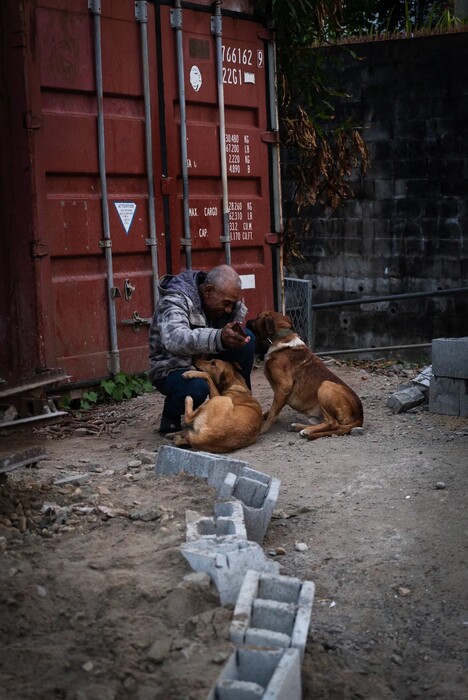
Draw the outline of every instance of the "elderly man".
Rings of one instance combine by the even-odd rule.
[[[220,359],[231,362],[238,362],[243,376],[250,388],[250,375],[254,359],[255,345],[253,333],[245,328],[246,338],[232,328],[236,322],[243,323],[247,310],[241,299],[241,281],[234,269],[227,265],[222,265],[207,272],[188,270],[176,276],[166,275],[159,282],[159,299],[153,318],[149,336],[150,352],[150,363],[149,378],[157,389],[166,397],[159,432],[163,434],[180,429],[181,417],[185,409],[185,397],[189,395],[193,398],[195,408],[203,403],[209,394],[208,383],[203,379],[183,379],[184,372],[193,368],[194,356],[219,355]]]

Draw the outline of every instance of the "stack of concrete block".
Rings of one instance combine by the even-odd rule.
[[[429,410],[434,413],[458,416],[468,417],[468,337],[460,338],[440,338],[432,340],[432,374],[429,393]]]
[[[156,473],[160,475],[176,474],[181,472],[207,479],[209,485],[216,489],[221,500],[230,500],[235,497],[242,503],[248,540],[262,544],[270,520],[279,495],[280,480],[252,469],[248,462],[202,452],[193,452],[169,446],[162,446],[158,452],[156,464]]]
[[[248,571],[245,577],[236,604],[230,630],[231,640],[237,644],[249,644],[276,647],[292,647],[298,649],[302,658],[304,654],[311,617],[315,587],[311,581],[302,582],[299,578]]]
[[[232,655],[223,669],[216,682],[215,686],[206,700],[286,700],[301,700],[302,694],[301,686],[300,655],[298,649],[266,649],[239,647]]]
[[[279,494],[280,481],[253,469],[245,462],[202,452],[191,452],[164,445],[159,449],[155,468],[158,476],[183,472],[206,479],[217,491],[221,502],[214,504],[214,517],[205,517],[194,511],[186,512],[186,543],[179,548],[194,571],[207,573],[217,588],[222,605],[235,604],[230,638],[237,647],[220,674],[208,700],[266,700],[301,700],[301,662],[305,649],[313,604],[314,583],[279,575],[279,564],[266,557],[261,545]]]

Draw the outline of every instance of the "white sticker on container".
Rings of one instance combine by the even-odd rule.
[[[249,274],[251,275],[240,275],[242,289],[255,289],[256,287],[255,279],[255,275],[253,274]]]
[[[195,64],[190,71],[190,83],[193,89],[197,92],[200,90],[202,83],[202,76],[200,70]]]
[[[127,235],[128,235],[132,222],[136,208],[136,203],[128,202],[115,202],[115,206],[125,230]]]
[[[244,83],[247,84],[255,84],[255,73],[248,72],[244,71]]]

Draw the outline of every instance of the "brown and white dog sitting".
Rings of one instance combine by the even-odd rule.
[[[193,410],[193,397],[187,396],[185,400],[185,413],[183,419],[183,431],[166,435],[177,446],[189,445],[196,449],[216,453],[226,453],[254,444],[259,436],[263,421],[261,405],[253,397],[242,376],[233,364],[217,359],[205,360],[195,360],[196,370],[190,370],[184,373],[185,378],[202,378],[208,381],[210,392],[209,397],[201,406]]]
[[[355,392],[336,375],[313,353],[294,331],[289,317],[273,311],[264,311],[256,319],[248,321],[247,326],[256,335],[257,349],[266,351],[264,358],[264,372],[274,392],[272,404],[267,414],[261,432],[268,431],[285,405],[289,405],[298,412],[306,414],[311,419],[309,424],[295,423],[291,424],[290,429],[311,440],[322,437],[349,434],[352,428],[363,425],[363,410],[361,402]]]

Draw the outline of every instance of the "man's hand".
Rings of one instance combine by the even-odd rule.
[[[222,343],[225,348],[239,348],[251,341],[249,336],[243,337],[233,329],[234,323],[229,323],[224,326],[222,330],[221,337]]]

